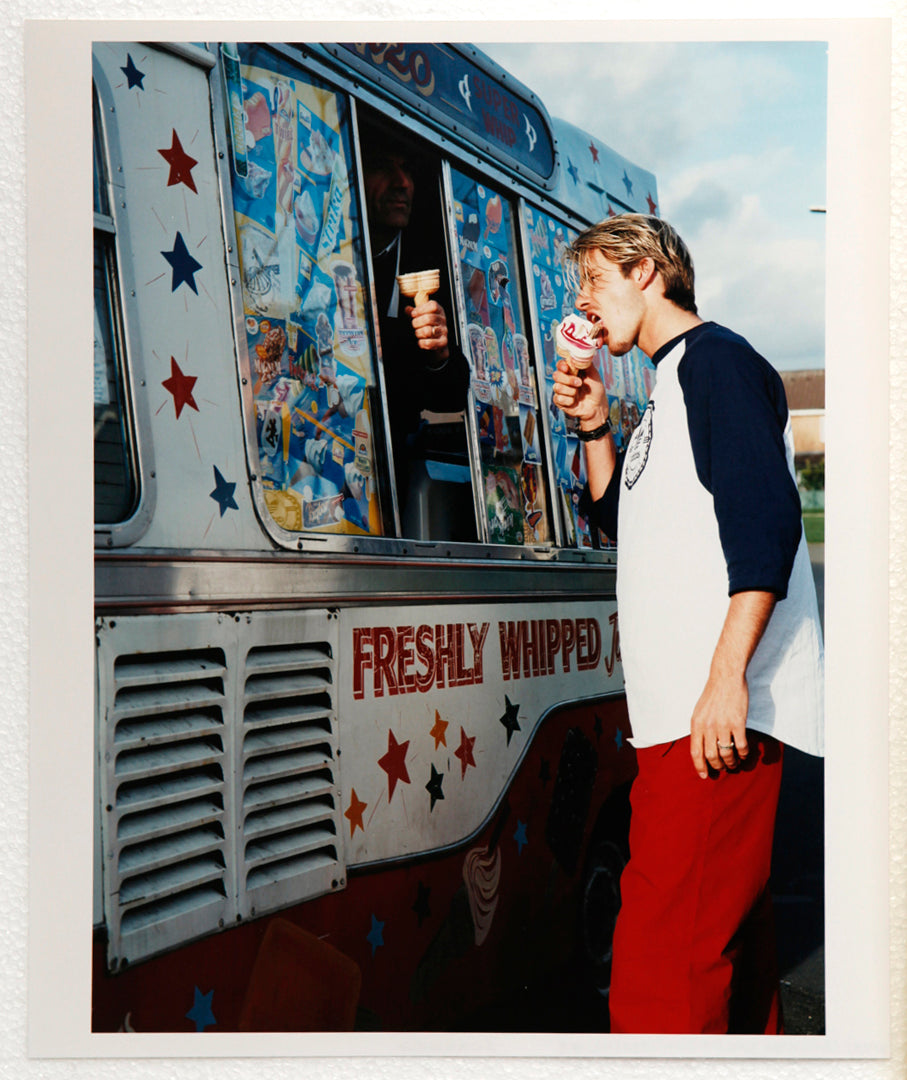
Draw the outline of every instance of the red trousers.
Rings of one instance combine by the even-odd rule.
[[[781,1031],[776,951],[769,882],[774,827],[782,767],[783,745],[770,737],[748,731],[750,755],[737,771],[713,774],[704,781],[693,771],[688,738],[636,751],[639,770],[631,791],[630,858],[621,879],[622,904],[615,930],[610,998],[611,1031],[642,1033],[777,1033]]]

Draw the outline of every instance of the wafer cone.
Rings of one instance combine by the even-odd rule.
[[[426,302],[430,296],[440,288],[440,269],[433,269],[398,275],[396,279],[402,294],[407,297],[414,298],[414,305],[417,307]]]

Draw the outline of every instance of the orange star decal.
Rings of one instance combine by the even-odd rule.
[[[436,709],[435,716],[435,722],[433,727],[430,732],[435,741],[435,749],[442,744],[446,746],[446,730],[449,725],[447,721],[442,720],[438,711]]]
[[[352,837],[357,827],[364,832],[363,813],[368,804],[358,799],[354,787],[351,791],[351,799],[349,808],[344,812],[344,816],[350,821],[350,836]]]

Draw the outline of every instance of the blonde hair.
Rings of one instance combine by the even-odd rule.
[[[564,252],[563,261],[568,282],[576,293],[587,283],[591,272],[590,257],[597,250],[602,257],[619,266],[624,276],[644,258],[651,257],[665,284],[665,297],[684,310],[696,313],[693,263],[687,247],[672,226],[656,216],[627,213],[607,219],[583,231]]]

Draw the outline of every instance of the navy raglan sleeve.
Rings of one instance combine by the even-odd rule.
[[[618,513],[620,485],[624,453],[619,451],[614,469],[608,487],[598,500],[593,500],[587,483],[581,495],[577,508],[580,515],[588,520],[591,527],[598,527],[612,542],[616,542],[618,531]]]
[[[728,571],[729,595],[750,590],[773,592],[779,600],[785,598],[802,528],[799,494],[787,463],[784,436],[787,411],[783,385],[776,372],[742,340],[731,336],[696,342],[680,362],[677,370],[687,411],[688,424],[697,475],[712,497]]]

